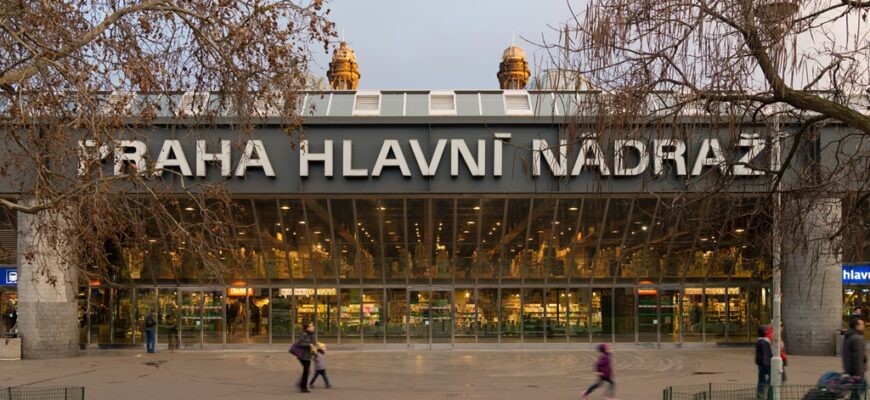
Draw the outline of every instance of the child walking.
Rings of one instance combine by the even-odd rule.
[[[597,381],[585,390],[582,395],[582,399],[588,399],[590,394],[600,386],[604,382],[608,382],[608,387],[606,392],[605,399],[609,399],[614,400],[614,394],[615,384],[613,380],[613,373],[610,356],[611,354],[611,347],[607,344],[599,344],[598,349],[601,354],[595,365],[596,374],[598,378]]]
[[[324,343],[317,343],[317,350],[315,354],[315,373],[310,382],[308,387],[313,387],[314,383],[318,376],[322,376],[323,380],[327,389],[331,387],[331,385],[328,378],[326,372],[326,352],[327,348]]]

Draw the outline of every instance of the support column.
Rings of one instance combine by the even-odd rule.
[[[785,347],[788,354],[811,355],[833,355],[835,350],[835,330],[842,327],[842,314],[841,249],[837,241],[830,239],[841,223],[842,207],[840,199],[791,199],[784,202],[783,223],[783,253],[782,300],[783,323],[785,327]]]
[[[71,238],[65,237],[60,233],[70,231],[62,228],[66,223],[57,210],[47,210],[34,215],[19,212],[17,220],[18,240],[17,256],[19,273],[18,288],[18,327],[22,340],[22,357],[31,359],[72,357],[78,354],[79,344],[76,296],[77,273],[70,261],[72,254],[70,242]]]

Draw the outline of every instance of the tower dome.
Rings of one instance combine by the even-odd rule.
[[[346,43],[342,41],[337,49],[334,50],[332,60],[329,64],[327,75],[330,85],[333,90],[356,90],[358,86],[360,75],[359,70],[354,51]]]
[[[525,53],[519,46],[513,45],[503,51],[503,58],[500,64],[497,76],[501,89],[514,89],[512,90],[523,89],[527,85],[530,77],[530,71],[527,63],[525,59]]]

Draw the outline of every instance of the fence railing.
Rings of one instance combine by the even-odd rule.
[[[663,400],[769,400],[774,398],[770,388],[766,388],[759,393],[756,386],[751,384],[717,384],[711,383],[702,385],[672,386],[663,390]],[[779,400],[868,400],[866,387],[862,386],[850,388],[829,388],[810,385],[784,385],[779,388]]]
[[[84,387],[31,387],[23,386],[21,387],[12,387],[0,388],[0,400],[85,400],[85,392]]]

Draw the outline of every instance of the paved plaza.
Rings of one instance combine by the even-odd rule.
[[[502,400],[557,399],[578,399],[580,391],[593,380],[592,365],[597,353],[589,350],[359,351],[330,351],[328,371],[334,387],[327,390],[319,382],[309,395],[292,391],[292,383],[300,374],[300,365],[288,353],[273,348],[270,350],[183,351],[148,354],[138,351],[97,351],[71,359],[7,361],[0,362],[0,387],[22,385],[46,386],[77,385],[85,386],[87,400],[144,399],[154,400],[185,399],[274,399],[299,398],[322,399],[498,399]],[[719,383],[753,383],[756,376],[751,349],[739,349],[616,350],[614,355],[618,399],[661,399],[661,389],[670,384]],[[838,357],[803,357],[793,356],[787,371],[790,383],[812,384],[823,371],[840,370]],[[600,392],[591,398],[598,399],[604,394]]]

